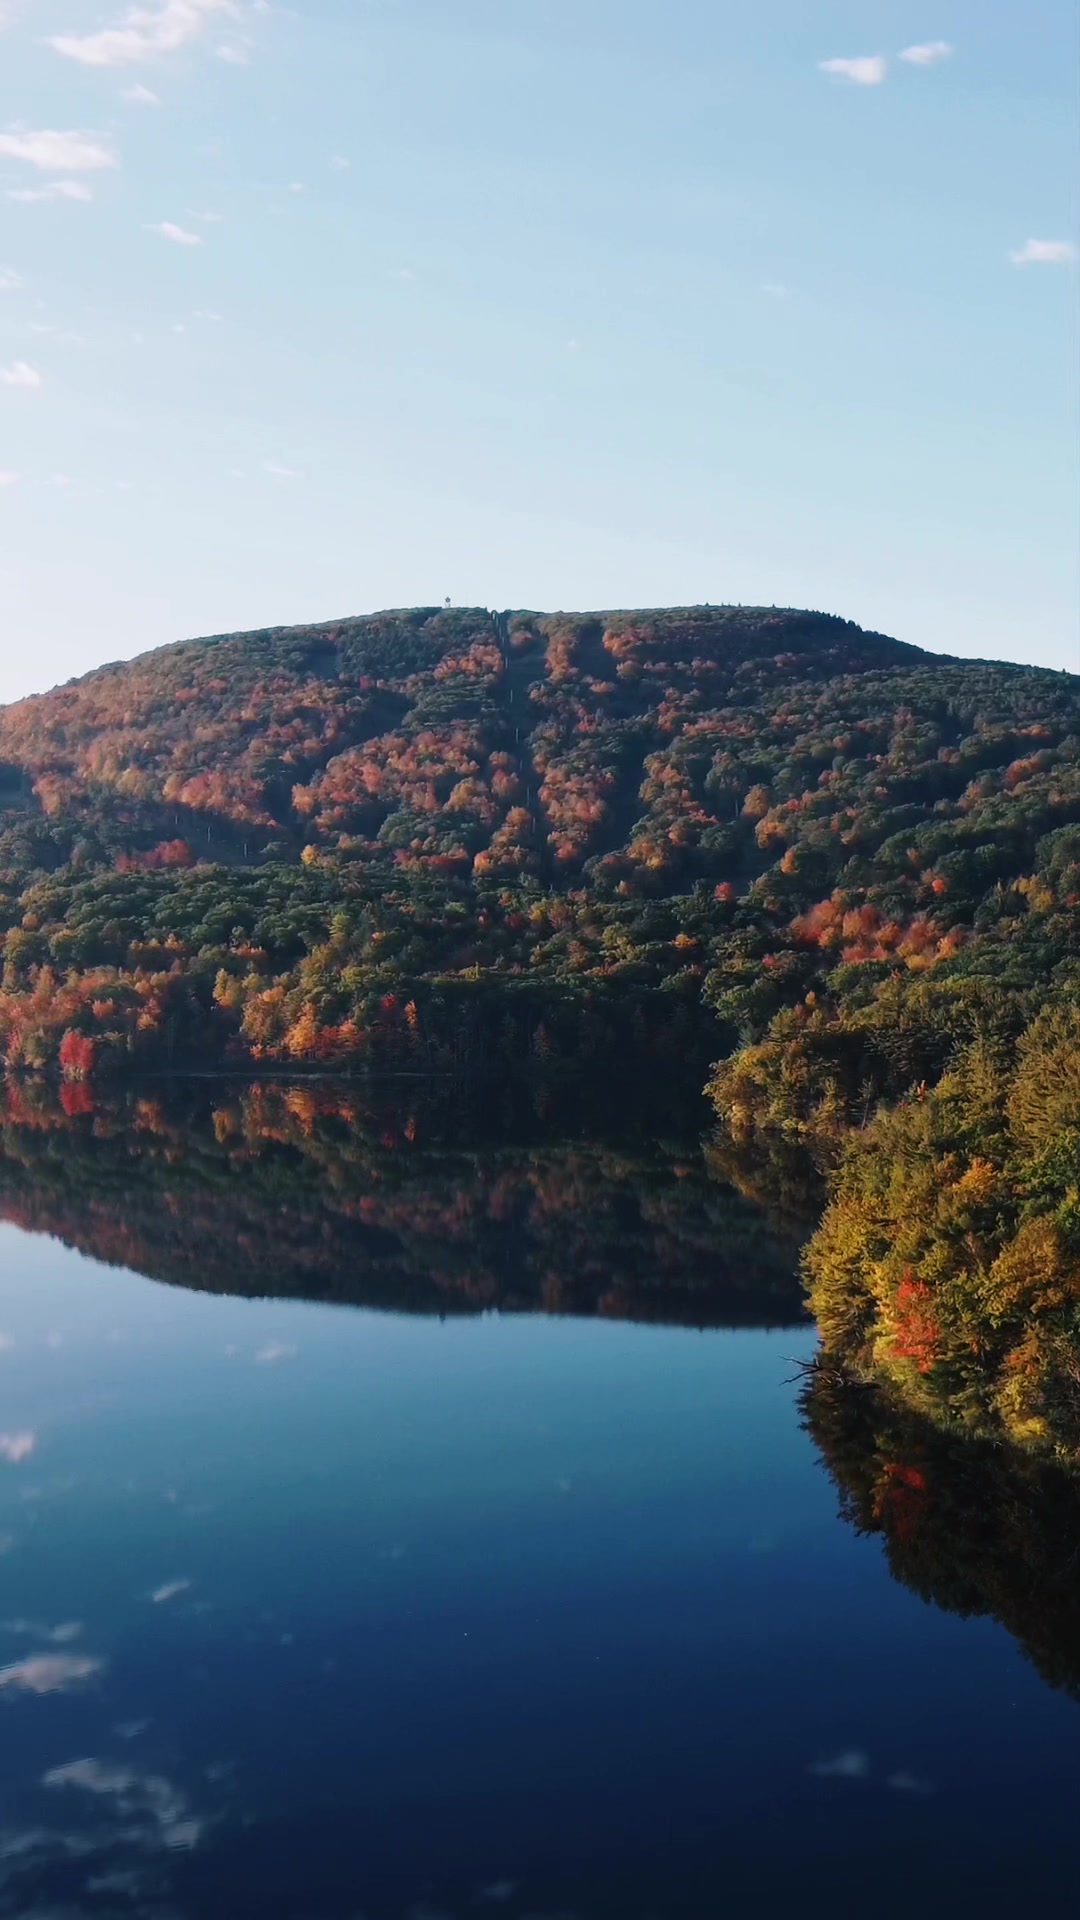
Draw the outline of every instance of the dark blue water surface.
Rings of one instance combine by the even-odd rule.
[[[493,1312],[460,1319],[205,1295],[159,1284],[8,1226],[0,1230],[0,1611],[1,1913],[22,1916],[151,1915],[163,1920],[465,1920],[664,1920],[670,1915],[1069,1913],[1077,1887],[1077,1710],[1064,1688],[1047,1685],[1003,1625],[933,1607],[890,1575],[881,1545],[838,1518],[838,1491],[799,1420],[794,1361],[813,1352],[811,1331],[705,1330]]]

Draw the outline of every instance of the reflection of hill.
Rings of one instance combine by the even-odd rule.
[[[950,1434],[885,1399],[881,1393],[821,1372],[812,1376],[803,1403],[807,1427],[841,1493],[841,1513],[859,1532],[881,1534],[892,1575],[926,1600],[963,1617],[989,1616],[1008,1628],[1047,1682],[1080,1697],[1080,1478],[1062,1466],[960,1434]]]
[[[84,1088],[64,1089],[65,1108],[45,1087],[8,1084],[0,1105],[0,1215],[26,1229],[53,1234],[82,1252],[168,1282],[209,1291],[319,1299],[422,1312],[543,1311],[691,1324],[790,1325],[802,1317],[793,1243],[770,1235],[754,1206],[709,1176],[697,1144],[680,1151],[628,1137],[614,1143],[551,1141],[533,1115],[503,1136],[526,1144],[507,1146],[491,1136],[515,1117],[489,1113],[484,1130],[451,1113],[449,1088],[429,1099],[397,1092],[393,1104],[349,1088],[201,1083],[101,1104]]]

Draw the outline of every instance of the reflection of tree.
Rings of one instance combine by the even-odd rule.
[[[784,1232],[801,1243],[812,1232],[821,1214],[824,1194],[824,1178],[813,1156],[803,1143],[771,1138],[747,1142],[718,1127],[705,1142],[706,1161],[712,1176],[731,1185],[747,1200],[763,1211],[779,1232]]]
[[[802,1404],[807,1428],[841,1493],[841,1514],[860,1532],[881,1534],[892,1575],[926,1600],[963,1617],[989,1616],[1007,1627],[1048,1682],[1080,1698],[1080,1478],[1062,1466],[939,1427],[824,1366],[811,1374]]]
[[[209,1081],[102,1102],[90,1092],[7,1082],[0,1106],[0,1215],[28,1229],[49,1232],[92,1256],[180,1285],[215,1291],[325,1299],[418,1311],[544,1311],[693,1324],[790,1325],[802,1316],[793,1240],[768,1230],[757,1208],[709,1175],[699,1145],[657,1145],[623,1117],[620,1135],[568,1142],[555,1117],[517,1111],[476,1091],[476,1113],[454,1109],[451,1084],[382,1091],[323,1083],[234,1085]]]

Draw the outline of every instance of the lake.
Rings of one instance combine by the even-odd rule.
[[[815,1344],[794,1290],[790,1224],[722,1184],[697,1144],[552,1139],[539,1119],[525,1143],[509,1145],[497,1114],[482,1143],[463,1147],[454,1120],[260,1088],[96,1101],[19,1093],[6,1107],[0,1163],[0,1913],[38,1920],[117,1915],[189,1920],[704,1920],[714,1915],[1070,1912],[1077,1893],[1078,1506],[1069,1483],[952,1445],[803,1380]]]

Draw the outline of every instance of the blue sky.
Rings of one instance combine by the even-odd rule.
[[[176,637],[423,602],[582,607],[735,600],[824,607],[928,647],[1078,667],[1078,38],[1074,0],[875,0],[875,5],[775,0],[302,0],[290,7],[224,0],[0,0],[0,699]]]

